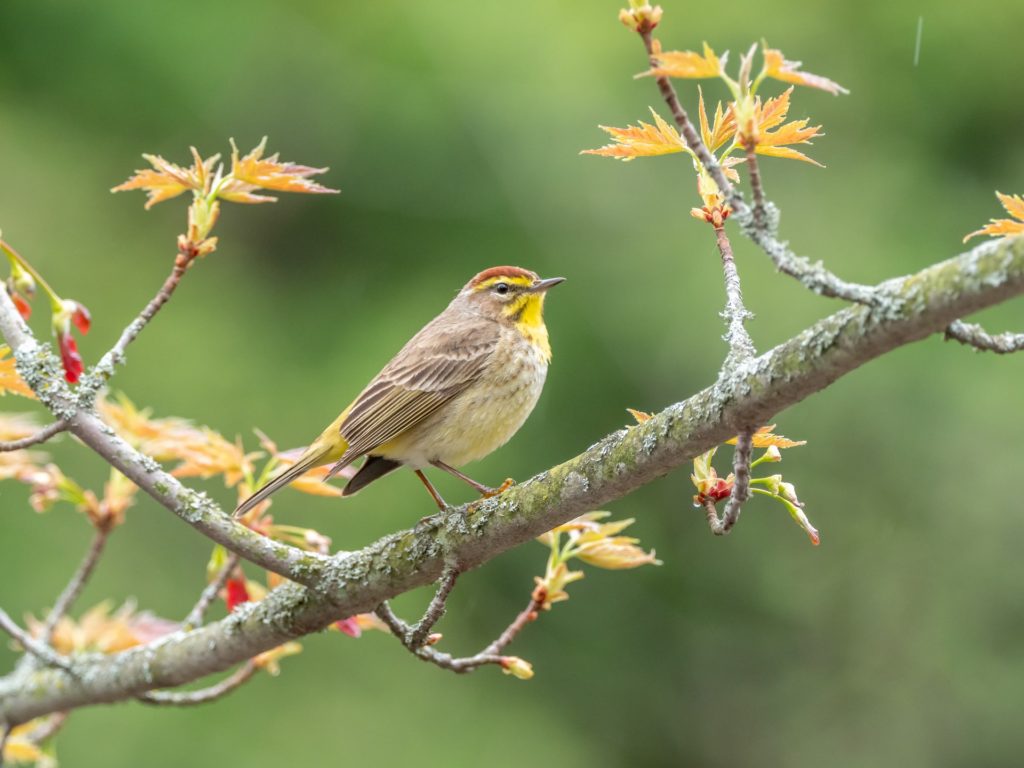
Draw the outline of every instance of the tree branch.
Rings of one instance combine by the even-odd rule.
[[[180,247],[170,274],[156,294],[133,321],[126,327],[113,347],[106,353],[83,381],[82,386],[95,391],[113,375],[116,366],[124,361],[125,353],[128,346],[140,333],[172,296],[196,255],[193,251],[184,250]]]
[[[43,428],[34,434],[20,439],[8,441],[0,441],[0,453],[24,449],[47,441],[56,435],[67,429],[67,424],[62,420],[58,420]]]
[[[412,628],[395,614],[386,602],[378,606],[375,613],[412,654],[426,662],[459,674],[471,672],[484,665],[504,665],[507,659],[496,651],[489,651],[498,641],[479,653],[466,657],[457,657],[437,649],[429,645],[414,645],[407,639],[411,634]],[[506,630],[502,637],[510,631]]]
[[[437,590],[422,618],[413,626],[409,630],[402,640],[410,649],[422,647],[430,631],[445,613],[447,599],[455,584],[459,571],[452,567],[447,567],[439,580]]]
[[[83,560],[69,582],[56,601],[45,621],[42,633],[42,641],[47,644],[51,643],[54,631],[59,621],[68,611],[81,592],[92,573],[102,554],[110,531],[110,527],[102,526],[96,529],[92,542]]]
[[[518,615],[500,635],[478,655],[500,654],[518,635],[527,624],[537,620],[545,600],[538,598],[536,590],[527,607],[522,611]]]
[[[1024,350],[1024,334],[1007,332],[995,335],[988,334],[981,325],[969,324],[957,319],[946,329],[945,336],[947,340],[953,339],[982,351],[991,351],[997,354],[1007,354]]]
[[[743,303],[740,279],[728,236],[722,226],[716,226],[715,232],[718,248],[721,256],[726,294],[726,304],[723,316],[727,322],[728,330],[726,336],[730,350],[724,362],[720,376],[730,375],[754,356],[756,349],[745,327],[745,321],[752,316]],[[706,504],[709,526],[715,535],[727,535],[738,520],[743,505],[749,497],[750,463],[751,459],[753,427],[745,427],[739,431],[733,456],[734,482],[721,521],[717,514],[714,500],[709,499]]]
[[[257,667],[251,659],[228,677],[216,684],[199,690],[179,692],[171,691],[152,691],[141,695],[137,698],[144,703],[158,705],[193,706],[211,702],[223,697],[245,684],[255,674]]]
[[[744,147],[746,157],[748,174],[750,182],[753,205],[752,213],[754,227],[759,230],[766,230],[765,206],[766,200],[756,152],[756,144],[748,143]]]
[[[207,501],[198,506],[184,487],[154,492],[200,530],[218,535],[227,547],[247,558],[278,564],[278,554],[291,565],[297,582],[280,586],[259,603],[242,605],[226,618],[191,632],[179,631],[151,643],[109,656],[75,657],[75,676],[62,669],[18,670],[0,679],[0,722],[20,723],[39,715],[99,703],[127,700],[152,689],[177,686],[231,667],[288,640],[317,631],[342,618],[372,610],[394,596],[436,581],[449,562],[466,571],[587,511],[597,509],[658,478],[730,438],[747,425],[767,423],[772,416],[888,351],[942,331],[958,318],[1024,293],[1024,237],[987,243],[910,276],[891,280],[877,305],[854,305],[827,317],[781,345],[748,362],[689,399],[672,405],[641,424],[614,432],[579,455],[491,499],[471,503],[435,517],[430,524],[392,534],[357,552],[290,562],[288,551],[231,522],[227,514]],[[45,349],[18,336],[20,319],[9,300],[0,295],[0,329],[18,353],[19,369],[31,386],[48,387],[42,380],[48,365]],[[152,488],[164,474],[141,466],[137,454],[95,420],[93,428],[76,430]]]
[[[0,607],[0,628],[17,641],[25,651],[31,654],[45,664],[51,665],[66,671],[70,670],[71,665],[68,659],[55,651],[48,645],[36,640],[18,625],[4,610]],[[10,718],[0,717],[0,722],[9,722]]]
[[[722,315],[727,323],[727,332],[725,338],[729,346],[729,351],[724,364],[723,371],[730,372],[739,365],[755,355],[755,347],[745,327],[745,321],[753,316],[746,308],[743,301],[740,279],[729,240],[723,227],[715,227],[716,242],[721,256],[726,294],[726,305]]]
[[[714,535],[725,535],[729,533],[739,518],[742,506],[750,497],[750,469],[753,428],[744,428],[739,431],[733,458],[734,484],[721,518],[718,515],[715,502],[712,498],[705,499],[704,506],[709,526]]]

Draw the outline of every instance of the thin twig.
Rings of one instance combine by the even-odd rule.
[[[179,250],[170,274],[156,294],[139,314],[123,331],[117,342],[101,359],[95,368],[106,380],[113,374],[115,366],[123,361],[126,348],[141,332],[173,294],[196,255],[190,251]]]
[[[10,616],[0,607],[0,627],[12,637],[28,652],[48,665],[58,667],[67,671],[71,671],[71,664],[69,659],[55,651],[47,645],[38,641],[32,637],[12,620]]]
[[[192,706],[211,702],[223,697],[240,687],[252,677],[258,668],[253,661],[249,660],[231,675],[218,683],[209,687],[192,691],[179,692],[169,691],[151,691],[138,696],[139,700],[148,704],[178,706]]]
[[[471,657],[457,658],[450,654],[439,651],[429,645],[411,646],[406,639],[410,633],[411,627],[395,614],[387,603],[382,603],[375,611],[376,615],[383,621],[406,648],[416,656],[424,661],[460,674],[470,672],[481,666],[488,664],[501,664],[504,657],[495,655],[477,654]]]
[[[727,330],[725,338],[729,345],[729,351],[723,370],[732,371],[741,363],[752,358],[755,354],[755,347],[745,327],[745,321],[752,316],[745,306],[743,300],[740,280],[730,242],[723,227],[715,227],[716,242],[721,256],[726,294],[726,303],[723,315],[727,323]]]
[[[728,325],[726,339],[729,344],[729,352],[723,365],[722,374],[733,373],[744,363],[752,359],[757,352],[745,326],[745,320],[752,315],[744,306],[740,279],[729,239],[723,227],[715,227],[716,240],[722,261],[726,298],[726,304],[723,315]],[[709,527],[715,535],[726,535],[737,522],[743,505],[749,497],[750,466],[753,428],[743,428],[739,433],[733,456],[734,483],[721,520],[717,516],[714,500],[709,499],[707,509]]]
[[[187,631],[202,625],[205,612],[216,598],[225,585],[231,574],[240,562],[240,556],[236,553],[230,553],[221,569],[213,580],[204,589],[195,605],[186,617],[183,623],[183,628]]]
[[[415,645],[411,640],[412,628],[395,614],[387,603],[381,604],[375,611],[377,615],[408,650],[422,660],[457,673],[468,673],[482,666],[493,664],[504,666],[508,660],[501,653],[527,624],[535,620],[538,616],[543,600],[535,594],[530,603],[496,639],[481,651],[471,656],[463,657],[456,657],[428,645]]]
[[[719,518],[714,499],[705,498],[704,507],[709,527],[712,533],[719,536],[728,534],[738,520],[743,505],[750,497],[750,465],[752,450],[752,439],[753,429],[745,428],[739,432],[733,458],[733,486],[721,518]]]
[[[753,142],[745,145],[746,162],[750,183],[753,204],[752,213],[754,226],[758,229],[763,231],[766,227],[765,212],[765,194],[756,153],[756,146]]]
[[[1024,333],[1013,333],[1009,332],[993,335],[985,331],[983,327],[977,324],[969,324],[957,319],[946,329],[945,336],[947,340],[953,339],[982,351],[991,351],[997,354],[1008,354],[1024,350]]]
[[[431,630],[444,614],[446,610],[446,601],[454,586],[460,571],[453,567],[446,568],[439,581],[437,590],[423,616],[411,629],[406,638],[407,646],[417,648],[422,646]]]
[[[527,607],[517,615],[516,619],[503,631],[500,636],[483,650],[481,654],[500,654],[516,637],[525,626],[538,618],[544,601],[535,593]]]
[[[45,620],[41,637],[46,644],[50,644],[56,627],[60,620],[68,611],[81,592],[92,573],[102,554],[111,529],[107,526],[98,526],[87,553],[72,577],[58,598]]]
[[[34,434],[24,438],[8,441],[0,441],[0,453],[24,449],[47,441],[56,435],[66,430],[68,426],[64,420],[58,420],[43,428]]]

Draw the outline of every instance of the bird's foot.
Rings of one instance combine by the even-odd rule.
[[[516,484],[513,478],[506,478],[504,482],[499,487],[493,488],[485,487],[480,494],[483,499],[488,499],[501,494]]]

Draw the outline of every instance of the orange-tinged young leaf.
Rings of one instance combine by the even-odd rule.
[[[289,641],[268,651],[260,654],[252,659],[255,666],[265,670],[269,675],[276,676],[280,674],[280,660],[285,657],[298,654],[302,651],[302,645],[294,641]]]
[[[0,441],[8,441],[21,439],[32,435],[39,430],[39,426],[34,415],[26,413],[14,413],[2,412],[0,416]]]
[[[804,119],[788,123],[777,132],[763,134],[756,147],[757,154],[782,158],[800,160],[823,168],[825,166],[797,150],[785,145],[792,144],[811,144],[810,138],[822,135],[820,131],[821,126],[807,126],[808,121]]]
[[[809,73],[799,71],[802,62],[790,61],[786,60],[780,50],[764,47],[764,71],[766,76],[785,82],[817,88],[836,95],[849,93],[849,91],[830,79]]]
[[[676,129],[665,121],[652,109],[651,111],[655,121],[654,126],[640,121],[638,125],[619,128],[599,126],[613,137],[615,143],[597,149],[585,150],[580,154],[590,154],[614,158],[627,161],[640,157],[656,156],[690,151]]]
[[[191,477],[195,476],[206,478],[223,475],[226,487],[232,487],[253,470],[252,460],[263,454],[257,453],[245,453],[239,437],[232,443],[214,430],[204,427],[195,433],[192,438],[174,446],[175,457],[183,462],[170,473],[176,477]]]
[[[768,131],[782,124],[785,119],[791,104],[791,96],[794,89],[790,87],[777,97],[771,97],[762,103],[758,98],[754,110],[757,126],[760,131]]]
[[[40,768],[45,765],[47,757],[37,744],[32,741],[30,737],[33,732],[44,725],[44,718],[39,718],[12,728],[6,735],[0,755],[0,764],[10,764],[14,765],[34,763]],[[50,765],[56,765],[51,760]]]
[[[772,424],[760,428],[754,433],[752,441],[752,446],[756,448],[766,448],[773,446],[780,448],[787,448],[805,445],[807,441],[797,441],[791,440],[783,436],[774,434],[772,431],[776,425]],[[735,437],[725,442],[731,445],[735,445],[737,441]]]
[[[642,424],[650,419],[652,415],[646,412],[630,408],[625,409],[631,414],[638,424]]]
[[[736,124],[735,113],[731,104],[723,113],[721,101],[716,106],[713,128],[709,126],[702,90],[699,86],[699,111],[700,127],[703,141],[710,151],[714,152],[733,137],[736,132]]]
[[[184,168],[168,161],[158,155],[143,154],[144,158],[152,165],[151,169],[137,170],[134,176],[110,191],[115,192],[139,189],[146,191],[147,197],[146,209],[166,200],[176,197],[189,189],[202,192],[208,191],[212,168],[220,156],[216,155],[203,161],[196,149],[191,147],[194,163],[191,168]]]
[[[534,593],[544,595],[540,606],[541,610],[550,610],[552,603],[568,600],[569,596],[565,589],[569,584],[584,578],[585,574],[581,571],[571,571],[565,562],[560,562],[553,568],[549,568],[544,578],[534,577],[537,588]]]
[[[63,654],[86,651],[104,653],[115,653],[144,643],[177,630],[180,625],[145,612],[136,614],[134,603],[127,602],[111,614],[112,605],[111,601],[103,601],[86,612],[77,622],[67,616],[61,618],[56,627],[52,644],[55,650]],[[45,623],[31,616],[26,616],[26,624],[31,636],[39,638]]]
[[[804,119],[792,121],[783,125],[790,105],[790,97],[793,90],[792,86],[782,94],[762,102],[759,97],[754,101],[751,113],[752,117],[750,123],[741,121],[738,128],[740,143],[747,147],[752,140],[757,154],[804,161],[823,168],[821,164],[789,146],[793,144],[811,144],[810,139],[821,135],[821,126],[807,126],[808,120]]]
[[[45,466],[48,459],[47,454],[35,451],[18,450],[0,453],[0,480],[14,479],[33,486],[36,480],[43,480],[46,476],[41,467]]]
[[[10,348],[6,345],[0,345],[0,396],[10,393],[31,399],[36,399],[34,394],[16,371],[16,361],[10,356]],[[29,435],[21,435],[24,437]]]
[[[104,496],[97,509],[99,515],[93,519],[94,524],[115,526],[123,523],[126,510],[134,504],[138,488],[135,484],[117,470],[112,469],[108,481],[104,487]]]
[[[718,77],[722,74],[727,58],[727,53],[718,57],[706,42],[703,45],[703,54],[692,51],[676,51],[662,52],[659,45],[655,47],[652,57],[657,61],[658,65],[636,77],[648,76],[698,79]]]
[[[611,570],[632,569],[646,564],[659,565],[663,564],[656,558],[654,550],[648,553],[636,545],[639,540],[633,537],[613,536],[586,543],[580,547],[576,556],[585,563],[598,567]]]
[[[143,452],[160,461],[176,460],[182,462],[171,473],[178,477],[196,476],[206,478],[222,474],[228,487],[232,487],[253,470],[252,461],[262,454],[245,452],[239,439],[232,443],[216,432],[206,427],[198,427],[183,419],[173,417],[156,419],[151,417],[151,410],[138,410],[124,394],[118,394],[116,401],[104,397],[97,400],[97,409],[104,420],[113,427],[118,434]]]
[[[277,201],[274,196],[253,194],[254,190],[263,189],[290,192],[324,194],[332,194],[340,192],[319,184],[307,177],[327,172],[328,168],[316,168],[280,161],[277,153],[265,158],[263,157],[268,137],[264,137],[256,147],[243,157],[239,157],[239,151],[232,138],[232,169],[218,193],[220,197],[234,202],[251,204]]]
[[[989,223],[980,229],[970,233],[964,237],[963,242],[980,235],[989,235],[995,237],[1005,237],[1024,234],[1024,199],[1019,195],[1006,195],[997,191],[996,195],[1006,211],[1016,219],[991,219]]]

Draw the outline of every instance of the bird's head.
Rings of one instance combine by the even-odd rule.
[[[482,271],[471,279],[458,295],[482,314],[504,323],[517,326],[525,331],[533,328],[544,327],[542,318],[544,298],[548,289],[564,281],[562,277],[542,279],[532,271],[512,266],[499,266]]]

